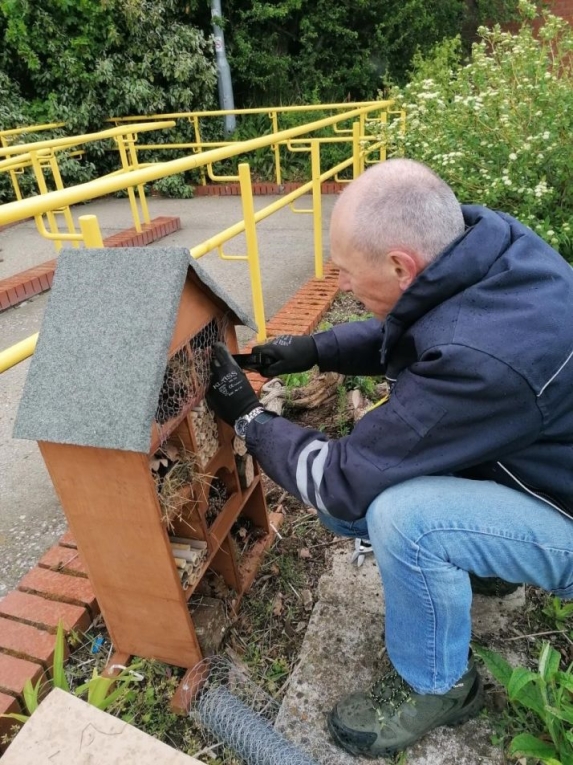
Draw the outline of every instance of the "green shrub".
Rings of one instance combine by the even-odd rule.
[[[407,156],[428,164],[450,184],[462,202],[481,204],[510,213],[535,230],[569,260],[573,260],[573,188],[570,177],[573,160],[573,30],[568,23],[548,12],[543,12],[538,33],[534,36],[533,27],[536,11],[533,4],[520,0],[521,25],[514,35],[497,27],[479,29],[480,41],[474,45],[471,62],[463,63],[459,40],[443,42],[428,59],[416,58],[412,80],[407,86],[392,93],[399,107],[407,110],[407,128],[403,136],[397,120],[386,128],[390,152]]]

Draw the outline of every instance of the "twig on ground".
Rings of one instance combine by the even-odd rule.
[[[308,547],[307,549],[313,549],[322,547],[331,546],[348,542],[350,538],[346,537],[338,538],[334,540],[329,541],[315,544]]]
[[[213,750],[214,750],[224,745],[221,741],[217,743],[212,745],[208,747],[204,747],[204,748],[194,754],[193,757],[198,758],[199,756],[212,754]]]
[[[540,632],[523,635],[519,635],[515,637],[509,637],[505,639],[505,642],[513,641],[537,637],[553,635],[559,634],[563,634],[568,641],[573,645],[573,641],[568,635],[569,629],[565,629],[563,630],[556,630]]]
[[[282,541],[283,537],[279,532],[277,528],[275,527],[273,523],[269,522],[269,525],[274,532],[275,532],[276,536],[280,541],[281,539]]]

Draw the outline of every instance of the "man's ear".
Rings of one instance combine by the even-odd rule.
[[[410,286],[422,269],[415,258],[408,253],[402,250],[394,250],[388,253],[388,261],[401,290],[404,291]]]

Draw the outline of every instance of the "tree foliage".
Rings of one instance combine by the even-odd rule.
[[[191,23],[192,7],[173,0],[0,0],[0,70],[7,82],[0,87],[19,88],[29,119],[35,121],[65,121],[71,130],[78,131],[101,128],[103,121],[110,116],[199,109],[211,104],[216,81],[211,45],[205,34]],[[12,119],[3,113],[1,127],[11,127],[20,121],[16,110]]]
[[[508,18],[516,5],[515,0],[341,0],[335,4],[328,0],[224,0],[226,44],[236,84],[237,98],[241,105],[360,100],[374,97],[383,77],[404,82],[415,50],[428,51],[439,41],[463,31],[469,42],[480,22],[487,18]]]

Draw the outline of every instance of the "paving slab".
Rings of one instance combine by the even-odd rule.
[[[298,664],[293,674],[276,722],[277,728],[314,758],[321,765],[366,765],[373,760],[348,755],[333,744],[326,728],[326,717],[338,699],[357,690],[363,690],[372,684],[385,649],[383,638],[384,599],[377,567],[371,556],[360,569],[349,564],[354,543],[349,542],[334,553],[331,570],[322,577],[319,586],[319,599],[314,608],[303,644]],[[458,728],[440,728],[431,732],[407,752],[405,764],[410,765],[503,765],[503,752],[491,745],[491,730],[485,719],[477,718]],[[512,597],[501,599],[475,596],[472,611],[473,624],[484,634],[502,629],[524,601],[522,588]]]
[[[17,735],[2,758],[3,765],[92,765],[115,765],[133,763],[141,765],[204,765],[201,761],[176,750],[117,718],[94,707],[66,692],[54,688]]]

